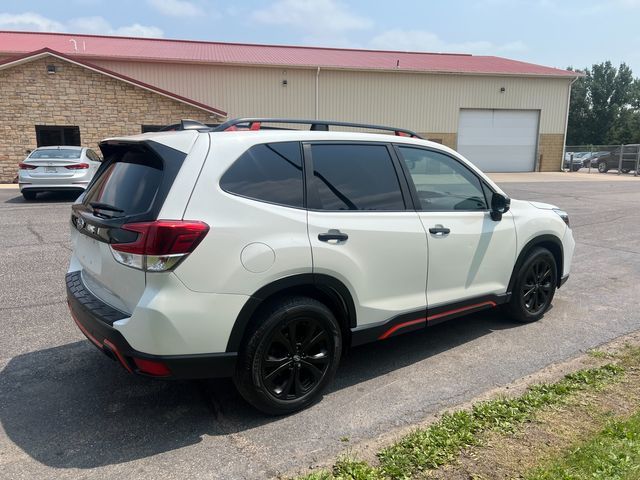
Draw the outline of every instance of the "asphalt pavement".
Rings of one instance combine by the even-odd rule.
[[[289,417],[268,418],[249,407],[235,391],[231,381],[165,382],[131,376],[94,348],[78,330],[68,314],[65,300],[64,279],[70,252],[68,219],[73,196],[47,194],[35,202],[24,202],[16,189],[0,189],[0,473],[1,478],[122,478],[194,478],[249,479],[271,477],[321,463],[357,443],[420,420],[444,408],[452,406],[624,334],[640,329],[640,319],[635,306],[640,290],[640,181],[553,181],[501,184],[511,197],[555,203],[569,212],[577,243],[571,279],[556,295],[553,306],[542,321],[525,326],[508,322],[499,312],[485,312],[353,350],[340,366],[335,382],[320,403]]]

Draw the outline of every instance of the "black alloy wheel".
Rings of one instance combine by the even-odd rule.
[[[288,323],[277,328],[268,341],[269,345],[265,350],[262,360],[261,370],[262,382],[269,393],[278,399],[293,400],[300,398],[314,389],[326,375],[330,365],[332,342],[329,332],[314,318],[297,317]]]
[[[555,267],[547,259],[543,257],[532,263],[525,274],[525,279],[521,286],[520,293],[524,307],[531,315],[536,315],[544,311],[548,307],[549,301],[555,286],[552,282],[552,271]]]
[[[304,408],[319,398],[323,390],[334,377],[342,351],[342,335],[339,323],[333,313],[326,305],[312,298],[297,296],[271,303],[259,311],[253,320],[254,325],[240,350],[234,381],[241,395],[252,405],[263,412],[274,415],[288,414]]]
[[[529,252],[527,257],[514,274],[515,278],[509,302],[505,305],[505,309],[511,318],[519,322],[528,323],[539,320],[550,307],[558,284],[557,277],[557,266],[554,255],[544,247],[536,247]]]

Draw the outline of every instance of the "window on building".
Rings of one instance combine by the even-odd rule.
[[[409,147],[398,147],[410,174],[418,194],[422,210],[427,211],[486,210],[487,204],[481,183],[478,177],[460,163],[447,155],[429,150]]]
[[[62,145],[79,146],[81,145],[80,130],[78,126],[48,126],[36,125],[36,138],[38,147],[47,146],[55,146]]]
[[[227,192],[254,199],[287,206],[302,208],[304,199],[301,146],[298,142],[275,143],[255,145],[237,159],[222,177],[220,183],[221,188]]]
[[[314,171],[313,176],[314,204],[311,208],[326,210],[404,210],[405,206],[398,179],[393,163],[386,146],[382,145],[347,144],[315,144],[311,146]]]
[[[152,132],[156,132],[160,130],[166,126],[167,125],[141,125],[141,132],[144,133]]]

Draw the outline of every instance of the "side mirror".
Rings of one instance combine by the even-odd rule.
[[[503,214],[509,211],[510,205],[510,199],[507,197],[499,193],[493,193],[491,200],[491,216],[492,220],[497,221],[501,220]]]

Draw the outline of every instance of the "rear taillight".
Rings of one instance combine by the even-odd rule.
[[[120,228],[139,234],[134,242],[113,244],[110,246],[114,259],[124,265],[151,272],[160,272],[169,270],[173,268],[198,246],[209,230],[209,226],[203,222],[195,221],[160,220],[152,222],[145,222],[125,224]]]
[[[33,170],[37,168],[37,166],[28,164],[22,162],[18,164],[20,170]]]
[[[89,168],[89,164],[87,163],[77,163],[79,164],[66,165],[65,168],[72,170],[88,169]]]

